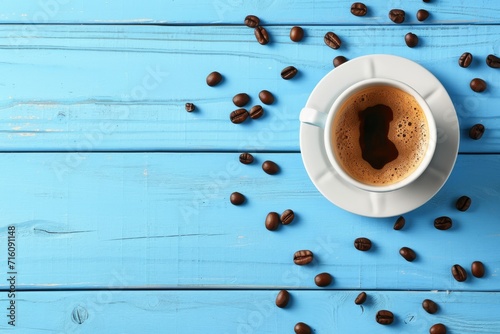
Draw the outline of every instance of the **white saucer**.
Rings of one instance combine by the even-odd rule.
[[[303,162],[310,178],[316,187],[326,198],[339,207],[356,214],[372,217],[388,217],[404,214],[421,206],[434,196],[444,184],[451,173],[457,157],[459,142],[459,127],[457,115],[450,97],[438,79],[422,66],[405,58],[389,55],[369,55],[350,60],[328,73],[317,85],[312,92],[302,112],[307,112],[307,107],[327,114],[335,100],[345,89],[357,82],[371,78],[387,78],[401,81],[415,89],[426,101],[432,111],[438,132],[436,150],[428,168],[419,178],[408,186],[391,192],[380,193],[368,192],[352,186],[341,179],[330,164],[323,144],[324,130],[316,126],[301,122],[300,131],[300,146]]]

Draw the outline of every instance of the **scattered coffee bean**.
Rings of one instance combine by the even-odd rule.
[[[458,61],[459,66],[465,68],[469,67],[473,60],[473,58],[472,54],[468,52],[464,52],[460,57]]]
[[[394,320],[394,316],[392,312],[387,310],[381,310],[377,312],[376,317],[376,321],[380,324],[384,325],[388,325],[392,323]]]
[[[251,164],[254,160],[254,159],[253,155],[247,152],[243,152],[245,153],[241,153],[239,157],[239,161],[243,164]]]
[[[185,110],[188,112],[193,112],[195,109],[195,105],[192,103],[186,103],[185,106]]]
[[[281,220],[282,224],[287,225],[293,222],[295,215],[293,211],[294,210],[288,209],[281,214]]]
[[[362,292],[360,293],[359,293],[354,302],[355,302],[356,305],[360,305],[364,303],[366,301],[367,297],[367,296],[366,292]]]
[[[492,68],[500,68],[500,58],[495,56],[496,55],[491,54],[487,56],[486,61],[487,65]]]
[[[264,45],[268,44],[270,40],[267,30],[263,27],[262,26],[258,26],[254,29],[254,33],[257,40],[259,44]]]
[[[249,15],[245,17],[244,24],[248,27],[253,28],[257,27],[260,23],[260,19],[257,16],[253,15]]]
[[[468,210],[471,204],[471,200],[470,197],[466,196],[461,196],[456,202],[456,207],[458,210],[463,212]]]
[[[286,290],[281,290],[277,295],[275,303],[277,307],[281,308],[285,308],[288,304],[290,299],[290,295],[288,291]]]
[[[321,273],[315,276],[314,280],[316,285],[319,287],[325,287],[331,284],[333,278],[332,277],[330,274],[325,272],[326,273]]]
[[[405,225],[405,218],[402,216],[400,216],[396,221],[393,227],[394,230],[401,230]]]
[[[266,90],[262,90],[259,94],[259,98],[262,102],[263,103],[269,105],[273,103],[274,101],[274,97],[272,93]]]
[[[291,28],[290,33],[290,39],[294,42],[298,42],[302,40],[304,36],[304,32],[302,28],[298,26],[295,26]]]
[[[485,272],[484,264],[480,261],[474,261],[471,266],[471,271],[473,276],[478,278],[482,278],[484,276]]]
[[[311,327],[306,324],[302,322],[298,322],[294,327],[294,332],[297,334],[311,334],[312,332]]]
[[[313,261],[313,254],[311,251],[307,250],[301,250],[294,253],[294,255],[293,260],[295,264],[300,265],[304,265],[308,264]]]
[[[334,49],[339,49],[341,45],[341,41],[340,39],[335,33],[331,32],[327,32],[324,37],[324,40],[325,44]]]
[[[245,201],[245,196],[242,194],[238,192],[233,192],[230,196],[230,202],[234,205],[240,205],[244,203]]]
[[[278,173],[280,168],[279,167],[275,162],[268,160],[267,160],[263,162],[262,167],[263,171],[270,175],[273,175]]]
[[[250,98],[248,94],[244,93],[239,93],[235,95],[232,100],[235,105],[239,107],[243,107],[249,102]]]
[[[249,114],[252,119],[257,119],[261,117],[264,113],[264,109],[259,105],[255,105],[250,109]]]
[[[218,85],[222,80],[222,76],[219,72],[213,71],[215,72],[212,72],[207,76],[206,81],[207,85],[211,86],[212,87]]]
[[[351,13],[356,16],[365,16],[367,13],[367,7],[365,4],[358,2],[356,2],[351,5]]]
[[[432,334],[445,334],[447,333],[445,325],[441,324],[443,323],[437,323],[439,324],[435,324],[429,329],[429,333]]]
[[[402,247],[399,252],[402,257],[409,262],[411,262],[415,260],[416,258],[416,253],[410,248],[406,247]]]
[[[273,231],[277,230],[281,222],[280,221],[280,216],[275,212],[269,212],[267,216],[266,215],[265,225],[268,230]]]
[[[482,79],[478,78],[473,78],[470,83],[470,87],[474,92],[478,92],[479,93],[485,91],[487,87],[487,83]]]
[[[433,301],[429,299],[425,299],[422,303],[422,306],[424,310],[430,314],[435,314],[438,310],[438,305]]]
[[[293,79],[291,78],[295,77],[298,72],[298,70],[293,66],[287,66],[289,67],[285,67],[281,72],[281,77],[286,80]]]
[[[249,115],[247,110],[242,108],[238,109],[237,109],[230,113],[230,118],[231,122],[235,124],[239,124],[243,122],[247,119]]]
[[[485,131],[485,129],[484,125],[480,124],[476,124],[472,126],[469,131],[469,136],[471,139],[478,140],[482,137]]]
[[[334,67],[337,67],[348,61],[348,59],[346,57],[342,56],[338,56],[333,59],[333,63]]]
[[[418,36],[410,32],[405,35],[405,41],[407,46],[411,48],[415,47],[417,46],[419,41]]]
[[[434,226],[436,229],[443,230],[447,230],[451,228],[452,226],[452,220],[450,217],[444,216],[443,216],[436,218],[434,221]]]
[[[389,16],[390,20],[398,24],[403,23],[405,20],[405,11],[400,9],[392,9],[391,11],[390,9]]]
[[[372,246],[372,242],[368,238],[362,237],[355,239],[354,243],[354,247],[358,250],[362,251],[366,251],[370,250]]]
[[[462,282],[466,280],[467,278],[467,273],[463,267],[457,264],[456,264],[452,266],[451,271],[453,276],[458,282]]]
[[[431,0],[423,0],[423,2],[427,3],[431,2]]]
[[[417,20],[421,22],[426,20],[429,16],[429,12],[428,11],[424,9],[419,9],[421,10],[418,10],[416,15],[417,19]]]

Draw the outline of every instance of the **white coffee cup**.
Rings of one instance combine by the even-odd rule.
[[[436,146],[437,134],[436,125],[431,111],[425,100],[412,88],[404,83],[396,80],[379,78],[371,78],[354,84],[348,88],[336,99],[327,113],[310,108],[303,108],[300,114],[300,122],[323,128],[324,132],[324,138],[323,143],[329,162],[337,174],[346,182],[356,187],[366,191],[375,192],[384,192],[393,191],[407,186],[418,178],[427,168],[433,157]],[[333,125],[336,115],[347,100],[352,96],[368,88],[376,86],[387,86],[397,88],[410,95],[415,99],[420,106],[427,120],[428,132],[428,143],[427,148],[418,166],[408,175],[404,178],[394,183],[385,185],[379,185],[367,184],[359,181],[350,176],[342,167],[340,162],[335,155],[332,140]]]

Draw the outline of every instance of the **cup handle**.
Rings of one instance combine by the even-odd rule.
[[[312,108],[308,108],[306,107],[301,110],[299,119],[301,123],[303,123],[322,128],[324,128],[326,123],[327,113],[321,112],[318,111]]]

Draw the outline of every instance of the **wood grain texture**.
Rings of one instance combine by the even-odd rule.
[[[497,1],[481,0],[468,1],[445,0],[433,1],[428,4],[417,1],[394,0],[390,1],[377,0],[365,1],[368,6],[368,14],[364,17],[355,17],[349,12],[353,0],[338,0],[334,1],[322,0],[256,0],[252,1],[236,0],[181,0],[165,1],[159,0],[135,1],[127,0],[123,1],[111,0],[105,2],[94,0],[89,1],[45,0],[34,2],[17,2],[2,0],[0,4],[3,9],[0,18],[0,23],[27,23],[31,24],[54,23],[133,24],[211,24],[215,23],[232,24],[242,24],[245,16],[251,13],[260,16],[264,24],[393,24],[388,18],[389,9],[402,8],[407,12],[406,23],[418,23],[415,16],[418,9],[425,8],[432,14],[426,22],[438,24],[454,24],[461,23],[470,24],[499,23],[500,5]]]
[[[500,303],[499,293],[467,292],[421,292],[367,291],[368,297],[363,306],[354,305],[354,300],[360,291],[291,291],[291,302],[287,308],[279,309],[273,304],[278,290],[259,291],[120,291],[103,290],[84,292],[19,292],[18,306],[21,311],[17,321],[16,330],[26,334],[39,333],[180,333],[221,333],[225,334],[264,333],[292,333],[294,325],[300,321],[309,324],[315,333],[428,333],[430,327],[437,322],[445,324],[449,333],[500,333],[498,314]],[[379,309],[391,310],[395,316],[394,323],[386,327],[375,322],[375,315]],[[425,312],[420,304],[425,299],[431,299],[439,305],[439,311],[432,315]],[[4,332],[11,332],[11,327],[2,322],[0,328]],[[7,300],[0,299],[3,305]]]
[[[491,37],[500,35],[500,25],[464,26],[372,26],[368,29],[362,26],[305,26],[307,38],[299,44],[289,40],[289,27],[281,26],[268,27],[272,42],[264,47],[257,43],[251,29],[232,26],[42,26],[8,26],[0,26],[0,38],[5,42],[0,47],[0,69],[3,74],[0,132],[0,149],[4,151],[149,151],[153,150],[174,151],[299,151],[298,115],[312,90],[321,78],[333,68],[332,59],[339,54],[349,59],[368,54],[389,53],[409,58],[429,69],[446,87],[456,107],[462,131],[460,152],[499,152],[499,70],[486,67],[485,58],[490,53],[500,54],[499,43]],[[229,122],[229,113],[236,108],[230,101],[235,94],[246,91],[252,98],[250,106],[259,103],[258,92],[264,88],[276,95],[276,103],[265,107],[265,118],[239,125]],[[323,43],[324,33],[334,30],[344,42],[340,50],[332,50]],[[468,130],[474,123],[483,123],[487,130],[480,142],[468,139]],[[485,93],[473,93],[468,85],[473,77],[483,78],[490,85]],[[222,85],[208,88],[204,78],[215,69],[224,75]],[[404,35],[410,30],[420,36],[420,46],[412,50],[404,44]],[[280,78],[280,71],[289,64],[297,67],[300,74],[288,82]],[[466,50],[476,57],[471,67],[464,69],[457,65],[458,58]],[[184,109],[185,102],[193,102],[198,110],[188,114]],[[30,28],[29,34],[25,36],[25,28]]]
[[[330,289],[450,290],[498,291],[500,284],[498,280],[500,244],[497,240],[500,232],[498,203],[500,180],[494,176],[500,167],[500,155],[461,155],[451,177],[442,190],[427,204],[405,216],[407,223],[402,231],[394,231],[392,227],[396,218],[370,219],[348,213],[324,199],[308,179],[299,154],[256,154],[254,165],[241,165],[236,154],[95,153],[79,155],[75,153],[11,154],[0,155],[2,171],[0,181],[4,190],[0,198],[1,228],[4,232],[10,224],[16,226],[18,250],[18,289],[165,288],[288,288],[314,289],[314,275],[326,271],[335,277]],[[281,212],[289,208],[296,212],[296,221],[273,232],[266,230],[264,220],[269,211]],[[296,266],[292,260],[294,251],[308,248],[315,253],[315,262],[306,266]],[[463,283],[455,282],[449,269],[456,263],[469,270],[469,279]],[[480,280],[470,277],[470,264],[478,259],[486,265],[486,276]],[[452,229],[443,232],[434,228],[433,221],[437,216],[449,216],[454,220]],[[262,171],[260,164],[269,158],[281,166],[281,173],[272,177]],[[373,250],[360,253],[352,244],[357,237],[369,237],[373,243]],[[464,194],[472,197],[472,205],[468,212],[458,212],[454,206],[456,199]],[[247,196],[248,201],[243,206],[232,206],[228,195],[237,190]],[[417,260],[408,263],[398,254],[402,246],[413,248],[417,254]],[[7,245],[7,233],[1,233],[0,245]],[[0,253],[0,263],[6,263],[7,251]],[[0,287],[6,289],[8,281],[1,281]]]

